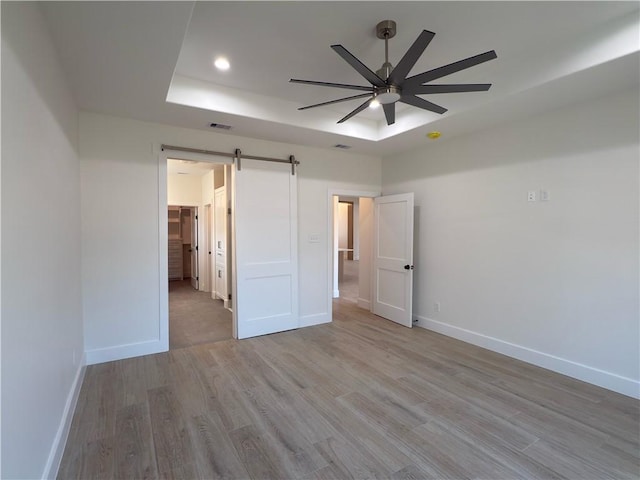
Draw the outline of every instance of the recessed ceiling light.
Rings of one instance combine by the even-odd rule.
[[[430,139],[434,140],[439,138],[441,136],[441,132],[437,131],[432,131],[428,133],[427,134],[426,136]]]
[[[373,109],[375,109],[379,107],[380,106],[380,102],[376,99],[374,99],[369,103],[369,107]]]
[[[230,64],[228,60],[224,57],[219,57],[215,59],[214,64],[217,69],[225,71],[229,69],[230,68]]]

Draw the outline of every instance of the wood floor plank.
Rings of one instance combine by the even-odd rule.
[[[148,391],[151,425],[155,450],[155,456],[157,461],[158,473],[161,478],[196,478],[196,471],[192,454],[193,450],[184,417],[179,404],[174,393],[170,387],[160,387]]]
[[[116,422],[115,469],[115,478],[154,479],[158,478],[153,440],[150,428],[148,406],[146,402],[125,407],[118,412]]]
[[[229,436],[221,429],[215,419],[208,415],[197,415],[188,421],[194,447],[194,455],[198,473],[198,478],[207,479],[240,479],[249,477],[249,473],[240,459]]]
[[[411,459],[404,454],[394,443],[387,440],[385,433],[377,430],[366,420],[356,415],[341,402],[336,399],[330,392],[320,387],[315,387],[301,392],[308,402],[316,408],[324,418],[328,420],[339,432],[342,437],[366,456],[372,456],[380,460],[390,472],[396,471],[411,463]]]
[[[58,478],[76,479],[80,480],[89,479],[104,480],[114,478],[114,437],[91,441],[85,444],[81,449],[81,454],[76,457],[76,462],[73,469],[67,471],[66,476]]]
[[[230,438],[237,452],[249,474],[250,478],[255,479],[265,479],[288,478],[291,476],[283,466],[281,461],[268,446],[263,435],[252,425],[248,425],[230,432]]]
[[[368,313],[349,302],[336,301],[333,323],[241,341],[227,340],[192,346],[164,353],[88,367],[57,478],[188,478],[323,479],[361,478],[408,479],[513,478],[640,479],[640,402],[424,329],[408,329]]]
[[[274,392],[264,387],[253,389],[248,392],[247,398],[253,408],[254,424],[265,433],[263,437],[268,443],[269,447],[277,453],[287,471],[296,478],[307,474],[326,466],[326,462],[299,430],[301,422],[296,422],[283,412],[283,407],[274,401]]]
[[[317,443],[314,446],[330,465],[332,473],[336,474],[335,478],[352,478],[356,479],[367,478],[371,478],[384,479],[389,478],[389,470],[376,458],[366,451],[356,449],[350,442],[343,440],[340,435],[340,439],[332,437]]]

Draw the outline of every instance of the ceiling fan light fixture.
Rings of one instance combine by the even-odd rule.
[[[369,108],[376,109],[380,107],[381,103],[377,98],[374,98],[369,104]]]
[[[389,104],[397,102],[401,98],[400,91],[397,87],[393,86],[389,86],[378,90],[376,97],[380,104]]]

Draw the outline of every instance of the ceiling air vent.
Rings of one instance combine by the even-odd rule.
[[[351,146],[343,144],[337,144],[333,146],[334,148],[343,149],[348,149],[352,148]]]
[[[220,129],[225,130],[230,130],[232,127],[229,125],[222,124],[218,123],[211,123],[208,125],[212,128]]]

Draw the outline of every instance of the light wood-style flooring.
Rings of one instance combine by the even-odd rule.
[[[241,341],[230,340],[184,348],[165,353],[88,367],[59,474],[59,479],[141,478],[332,479],[361,478],[406,479],[439,478],[515,479],[520,478],[626,479],[639,477],[639,401],[626,397],[418,328],[408,329],[374,316],[345,301],[336,301],[334,323]]]

